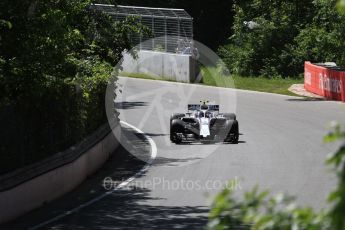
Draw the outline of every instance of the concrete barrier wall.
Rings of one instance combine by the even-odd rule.
[[[307,91],[311,92],[332,100],[337,100],[345,102],[345,72],[334,69],[327,68],[322,66],[315,65],[309,62],[305,62],[304,81],[304,86]]]
[[[105,137],[72,162],[45,173],[30,180],[16,186],[8,190],[0,192],[0,223],[4,223],[14,219],[30,211],[43,205],[44,203],[49,202],[71,191],[85,180],[87,176],[92,174],[103,165],[118,146],[118,142],[111,131],[105,136]]]
[[[138,52],[138,58],[134,59],[129,53],[124,54],[124,57],[122,65],[124,72],[133,73],[141,73],[150,75],[156,77],[180,82],[184,82],[188,83],[194,81],[195,77],[195,62],[193,58],[189,55],[178,54],[159,52],[142,50]]]

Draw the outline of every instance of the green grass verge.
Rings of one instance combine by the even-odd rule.
[[[175,80],[168,78],[170,77],[159,76],[155,76],[143,73],[132,73],[124,72],[125,71],[119,73],[120,76],[135,78],[147,79],[154,80],[160,80],[167,81],[176,82]]]
[[[235,84],[236,88],[243,89],[252,90],[257,91],[274,93],[288,95],[296,96],[297,95],[293,93],[288,90],[289,87],[294,84],[303,84],[303,80],[299,79],[283,79],[279,78],[269,79],[265,78],[243,77],[234,77]]]
[[[256,91],[274,93],[279,94],[297,96],[293,93],[287,89],[293,84],[303,84],[303,79],[285,79],[278,77],[274,78],[254,77],[245,77],[233,75],[229,76],[224,76],[217,68],[202,67],[201,70],[203,77],[203,84],[206,85],[222,87],[242,89]]]
[[[259,77],[261,78],[249,77],[243,77],[235,76],[234,79],[235,84],[236,88],[257,91],[273,93],[287,95],[295,96],[297,95],[288,90],[289,87],[294,84],[303,84],[303,80],[299,79],[288,79],[276,78],[270,79]]]
[[[222,75],[218,69],[209,67],[202,67],[201,70],[203,79],[201,84],[212,86],[229,88],[233,88],[264,92],[295,96],[297,95],[287,89],[293,84],[303,84],[303,79],[289,79],[277,78],[251,77],[233,76],[235,75],[227,76]],[[135,73],[121,72],[121,76],[146,79],[156,80],[175,81],[168,78],[152,76],[152,75],[141,73]]]

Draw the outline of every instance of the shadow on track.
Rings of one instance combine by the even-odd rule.
[[[195,158],[197,157],[192,158],[178,159],[169,158],[161,157],[157,157],[153,163],[153,165],[158,166],[178,166],[180,162],[181,163],[185,163],[191,161],[201,160],[203,158]]]
[[[144,133],[147,135],[152,137],[163,136],[169,136],[169,134],[162,134],[148,133]]]
[[[136,187],[132,187],[127,190],[118,191],[107,197],[102,200],[88,209],[67,217],[55,223],[46,229],[133,229],[203,229],[207,222],[207,215],[204,215],[209,211],[204,207],[174,206],[153,206],[139,203],[156,199],[149,197],[150,190]]]
[[[307,97],[303,97],[301,98],[290,98],[286,99],[286,101],[293,102],[315,102],[330,101],[324,98],[313,98]]]
[[[138,102],[115,102],[115,108],[118,109],[133,109],[139,107],[147,106],[149,104],[146,102],[136,101]]]

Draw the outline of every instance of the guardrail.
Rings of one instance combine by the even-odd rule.
[[[307,91],[311,92],[324,97],[328,99],[341,101],[345,102],[345,71],[338,67],[334,66],[325,66],[314,64],[306,60],[304,67],[305,67],[304,76],[304,86]]]
[[[118,142],[113,135],[112,129],[115,125],[111,127],[107,123],[83,141],[63,152],[57,153],[51,157],[29,166],[25,167],[4,175],[0,176],[0,224],[14,219],[59,197],[75,188],[104,164],[118,146]]]

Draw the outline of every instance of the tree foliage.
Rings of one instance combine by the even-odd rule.
[[[311,4],[311,0],[289,2],[285,1],[254,0],[252,1],[239,1],[234,4],[235,14],[235,18],[233,26],[233,34],[230,39],[230,43],[220,48],[219,52],[232,71],[234,73],[242,75],[254,75],[275,76],[281,74],[287,66],[283,59],[284,50],[288,49],[287,44],[291,44],[294,38],[302,27],[310,20],[313,12],[313,8]],[[257,23],[257,27],[251,29],[248,25],[249,22]]]
[[[243,75],[265,76],[269,77],[276,76],[296,76],[303,72],[303,65],[305,60],[309,60],[315,62],[334,61],[341,65],[345,65],[344,38],[344,29],[345,23],[344,16],[338,13],[339,9],[336,8],[336,0],[305,0],[301,1],[259,0],[248,0],[246,1],[236,1],[234,5],[235,14],[233,27],[233,34],[230,38],[228,43],[220,48],[219,52],[233,73]],[[255,28],[248,27],[248,22],[258,24]]]
[[[0,5],[0,119],[3,123],[0,134],[2,141],[0,167],[3,171],[9,170],[11,166],[29,163],[45,155],[59,151],[75,143],[106,121],[104,107],[105,88],[115,65],[120,60],[123,49],[130,49],[132,45],[128,35],[143,32],[143,28],[133,18],[123,22],[114,22],[109,15],[92,9],[90,0],[2,0]]]
[[[341,66],[345,66],[345,43],[344,39],[345,33],[345,14],[339,14],[338,9],[341,9],[341,7],[337,9],[337,0],[315,0],[313,5],[318,9],[314,16],[313,20],[305,29],[301,30],[297,37],[294,39],[295,43],[291,50],[291,53],[294,57],[292,64],[296,66],[300,63],[304,63],[304,60],[309,60],[313,62],[319,62],[332,61]]]

